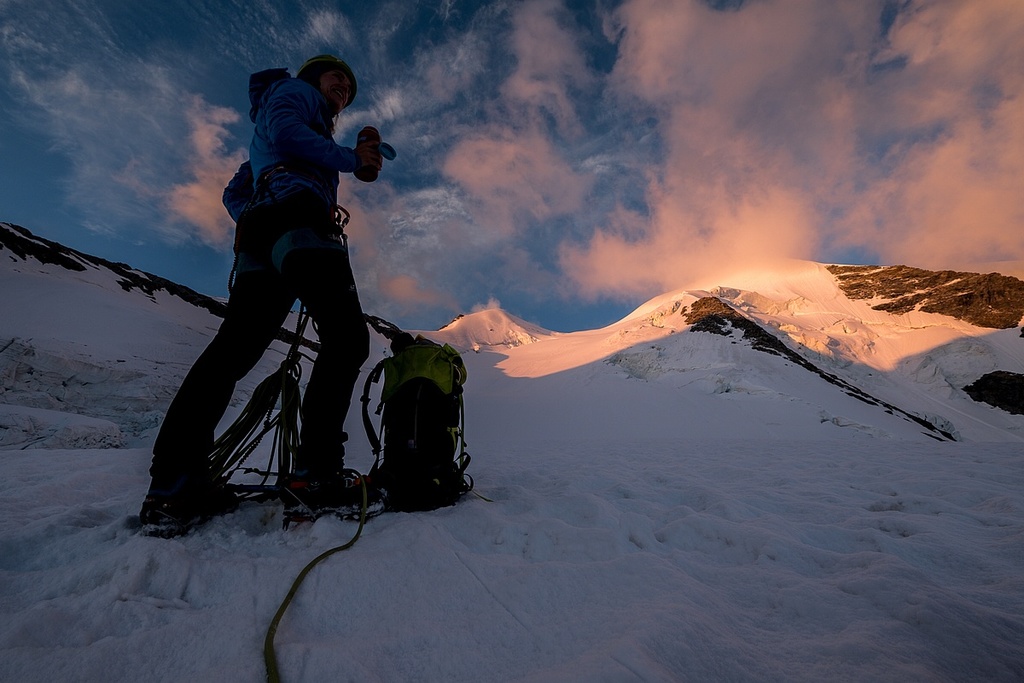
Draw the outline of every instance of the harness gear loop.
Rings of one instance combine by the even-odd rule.
[[[347,250],[348,242],[348,238],[345,229],[351,218],[351,213],[340,204],[335,204],[333,211],[333,222],[337,229],[337,234],[340,238],[342,244]]]

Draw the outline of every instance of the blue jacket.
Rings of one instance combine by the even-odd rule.
[[[332,116],[326,100],[316,88],[304,81],[289,76],[286,69],[272,69],[253,74],[250,78],[249,92],[251,105],[250,118],[256,126],[250,147],[250,159],[242,164],[224,192],[222,201],[236,222],[254,194],[256,182],[263,174],[283,165],[292,171],[272,174],[254,201],[254,206],[282,200],[304,190],[310,191],[324,200],[326,216],[337,202],[338,172],[354,172],[360,163],[353,149],[336,145],[329,130]]]

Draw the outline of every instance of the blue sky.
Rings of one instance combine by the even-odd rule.
[[[372,185],[344,176],[339,199],[352,213],[351,245],[365,310],[407,327],[438,328],[459,313],[494,304],[549,329],[567,331],[609,324],[649,298],[704,276],[782,257],[955,268],[1024,258],[1024,4],[1016,0],[597,0],[298,2],[239,1],[167,2],[0,0],[0,217],[51,239],[173,279],[210,295],[225,295],[233,225],[219,203],[221,190],[249,146],[247,74],[269,67],[297,68],[308,56],[329,51],[349,61],[359,79],[358,99],[339,119],[336,140],[350,146],[362,125],[376,125],[400,154]]]

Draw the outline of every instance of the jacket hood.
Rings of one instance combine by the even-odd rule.
[[[255,123],[258,109],[263,97],[266,92],[274,83],[291,78],[287,68],[273,68],[251,74],[249,81],[249,97],[251,106],[249,116],[252,122]]]

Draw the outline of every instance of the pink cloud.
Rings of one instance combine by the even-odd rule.
[[[847,241],[873,243],[888,260],[938,268],[969,268],[976,262],[1024,259],[1024,71],[1020,67],[1024,62],[1024,4],[1007,2],[925,4],[893,26],[892,51],[905,57],[908,65],[891,91],[882,91],[881,125],[931,130],[935,133],[894,146],[885,160],[891,171],[878,177],[865,193],[861,209],[847,222]]]
[[[550,141],[539,131],[494,130],[482,132],[454,144],[443,165],[443,173],[462,187],[467,194],[468,208],[472,213],[476,241],[502,241],[524,231],[529,220],[542,220],[574,211],[581,207],[591,182],[589,178],[575,172],[570,165],[556,153]]]
[[[715,12],[699,2],[627,0],[616,15],[612,32],[621,37],[612,83],[622,108],[654,111],[665,160],[636,181],[645,186],[646,213],[621,211],[587,242],[562,245],[561,258],[566,272],[585,294],[650,294],[669,289],[699,273],[780,255],[828,261],[830,248],[855,247],[879,253],[882,261],[947,268],[965,260],[1024,259],[1024,86],[1024,4],[1010,0],[981,3],[919,2],[891,28],[887,45],[879,32],[878,4],[780,0],[750,3],[737,12]]]
[[[376,281],[380,294],[392,302],[397,304],[399,309],[404,312],[411,312],[422,306],[432,306],[457,307],[451,296],[436,289],[426,287],[417,279],[407,275],[382,276]]]
[[[193,99],[188,108],[186,114],[190,129],[189,144],[191,148],[190,166],[189,170],[192,180],[186,183],[172,186],[166,195],[165,203],[172,215],[195,228],[200,238],[214,245],[222,245],[231,241],[234,226],[221,201],[223,189],[243,159],[245,154],[240,150],[228,154],[224,140],[230,134],[224,125],[240,120],[238,113],[230,109],[206,105],[199,97]]]
[[[560,19],[562,4],[556,0],[531,0],[517,6],[509,41],[517,66],[500,88],[501,97],[494,105],[504,113],[501,124],[485,124],[480,128],[467,131],[451,148],[442,166],[442,173],[464,191],[464,208],[471,216],[471,234],[451,236],[481,245],[498,243],[524,233],[538,222],[579,211],[594,180],[589,174],[577,172],[556,147],[546,128],[548,115],[553,118],[560,133],[569,136],[581,130],[569,89],[594,83],[576,38]]]
[[[675,201],[666,186],[655,186],[651,200],[656,212],[648,219],[620,208],[612,218],[616,226],[598,230],[586,245],[563,244],[560,254],[561,265],[577,284],[583,294],[593,297],[605,295],[637,297],[670,290],[727,268],[797,256],[805,257],[813,222],[799,197],[788,193],[784,188],[766,189],[756,197],[752,194],[737,200],[722,198],[720,203],[729,209],[704,214],[683,202]]]

